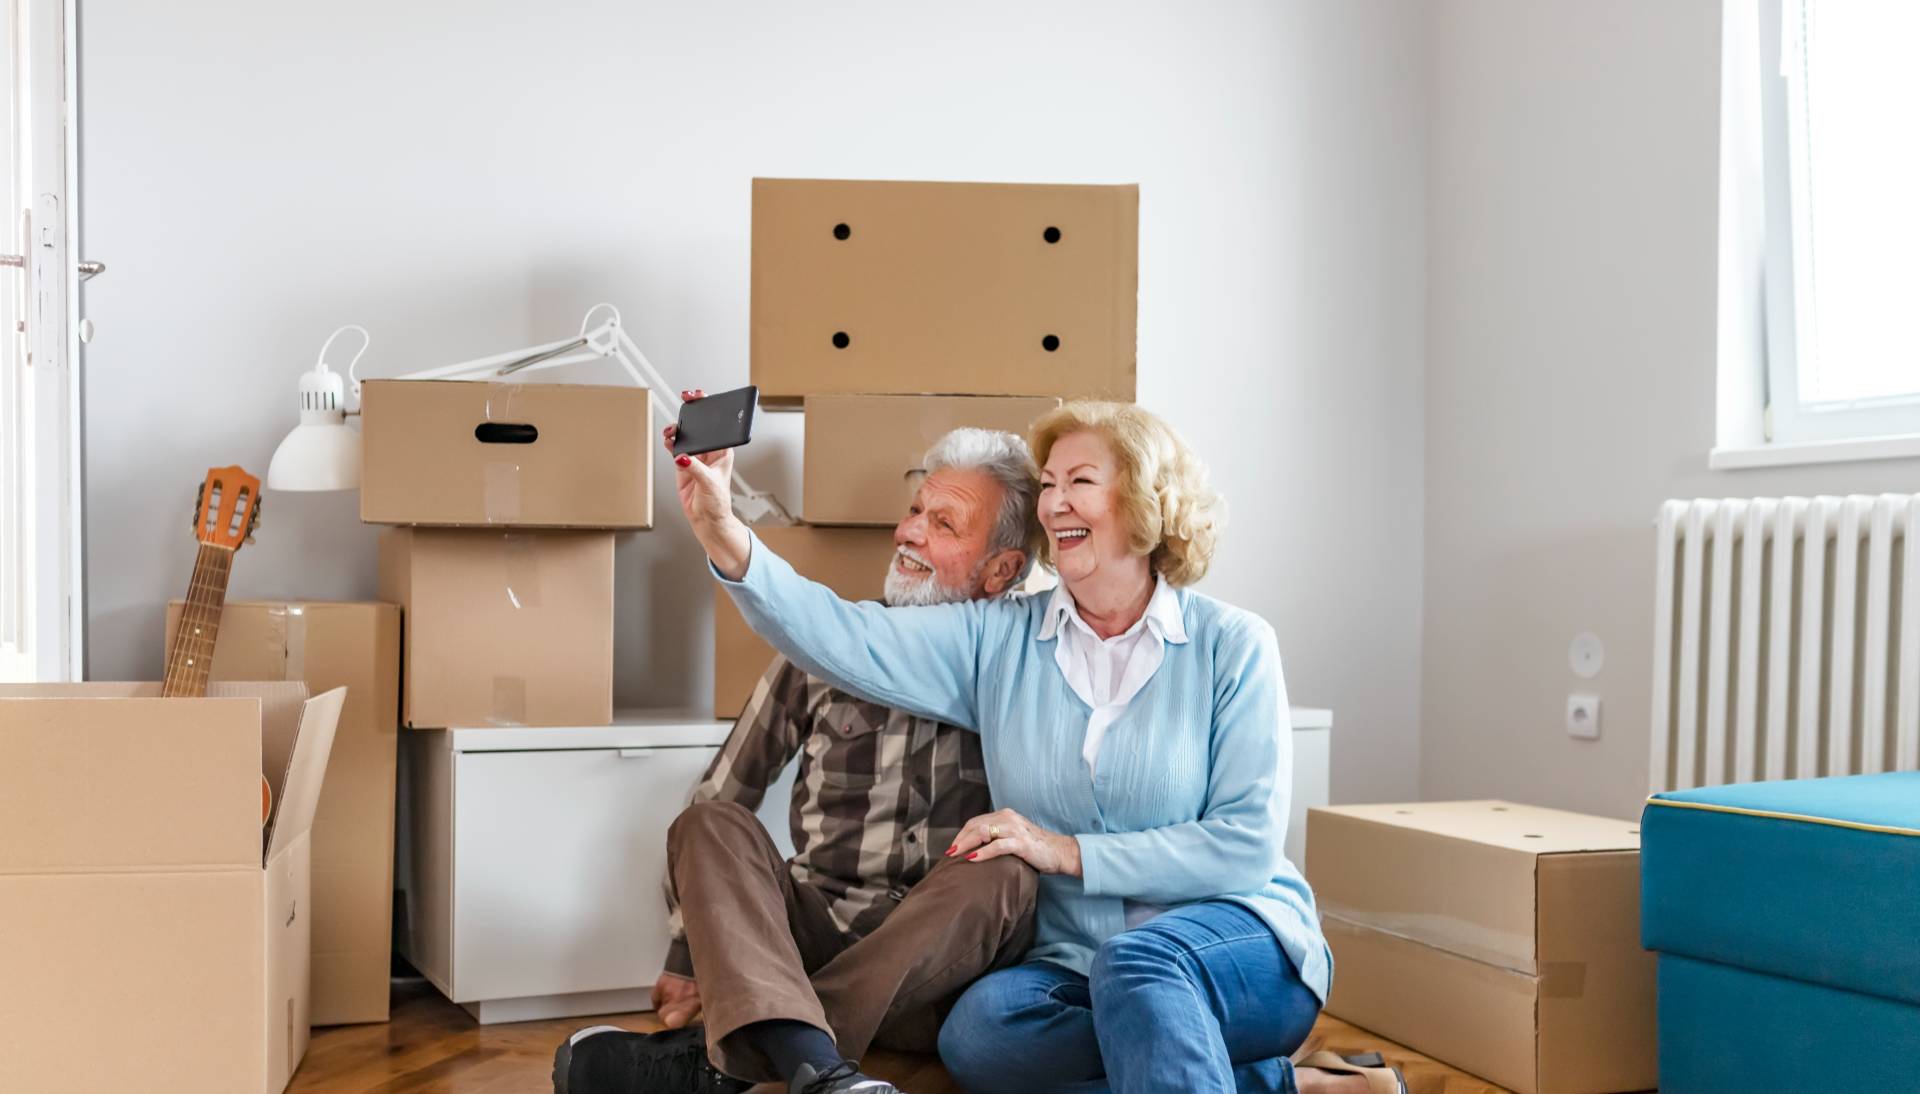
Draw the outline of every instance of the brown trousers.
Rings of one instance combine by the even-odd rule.
[[[747,1024],[774,1019],[798,1020],[830,1033],[843,1056],[857,1060],[874,1044],[903,1051],[934,1052],[941,1022],[962,990],[985,973],[1019,962],[1032,940],[1037,876],[1028,865],[1010,856],[978,864],[945,860],[922,880],[873,932],[855,941],[834,925],[825,893],[793,881],[786,863],[753,813],[734,803],[701,802],[684,811],[669,830],[669,866],[677,891],[703,1009],[710,1059],[722,1072],[760,1083],[779,1079],[767,1057],[735,1034]]]

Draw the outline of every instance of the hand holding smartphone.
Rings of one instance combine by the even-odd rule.
[[[753,419],[757,403],[757,386],[749,386],[701,398],[690,398],[683,402],[669,451],[676,456],[690,456],[744,446],[751,441]]]

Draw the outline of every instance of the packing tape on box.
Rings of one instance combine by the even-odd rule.
[[[518,520],[521,511],[520,465],[510,461],[490,461],[484,466],[483,499],[484,518],[488,524],[509,524]]]
[[[526,724],[526,683],[524,678],[516,676],[494,676],[492,683],[492,703],[489,719],[490,724],[501,726],[517,726]]]
[[[282,665],[279,680],[286,681],[292,680],[305,681],[305,656],[307,641],[306,605],[299,603],[274,604],[267,609],[270,624],[268,630],[269,638],[273,643]]]
[[[516,611],[540,607],[542,597],[539,565],[534,535],[503,532],[500,536],[505,597]],[[497,675],[492,679],[489,724],[505,726],[524,725],[526,721],[526,680],[521,676]]]
[[[501,545],[506,597],[511,606],[518,610],[540,607],[542,601],[541,574],[534,537],[526,534],[506,533],[501,536]]]
[[[1324,916],[1340,919],[1353,926],[1373,930],[1528,976],[1540,975],[1534,954],[1535,936],[1531,931],[1505,931],[1456,917],[1422,912],[1384,912],[1374,909],[1345,906],[1322,898],[1319,907]]]
[[[521,467],[515,460],[490,460],[483,466],[483,513],[488,524],[513,523],[519,519],[521,511]],[[513,423],[512,405],[521,385],[514,383],[489,383],[483,411],[486,422]]]

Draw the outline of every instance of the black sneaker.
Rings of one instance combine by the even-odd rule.
[[[636,1033],[604,1024],[577,1031],[556,1049],[553,1077],[553,1094],[740,1094],[753,1084],[727,1077],[710,1064],[703,1028],[696,1026],[653,1034]]]
[[[843,1062],[825,1071],[816,1071],[812,1065],[802,1064],[789,1085],[790,1094],[905,1094],[890,1083],[861,1074],[852,1061]]]

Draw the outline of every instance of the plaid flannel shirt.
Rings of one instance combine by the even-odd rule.
[[[794,881],[826,893],[834,922],[853,939],[871,932],[941,858],[967,820],[992,810],[979,738],[974,732],[861,699],[811,676],[776,655],[694,793],[692,801],[730,801],[755,810],[797,752],[801,760],[793,790],[790,822],[795,853],[787,865]],[[693,972],[676,893],[670,875],[665,884],[672,936],[665,971],[690,978]]]

